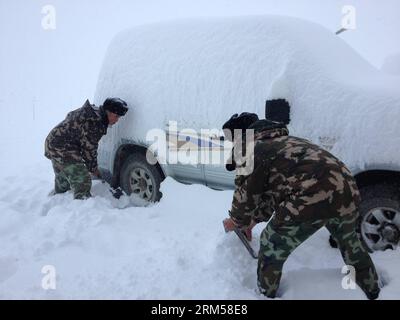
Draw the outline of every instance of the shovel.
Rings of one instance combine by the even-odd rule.
[[[244,233],[236,227],[233,230],[236,234],[247,250],[253,259],[258,259],[258,255],[256,254],[254,250],[251,246]],[[229,232],[229,231],[225,229],[225,226],[224,226],[225,232]]]

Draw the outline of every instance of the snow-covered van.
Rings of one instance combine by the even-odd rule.
[[[294,18],[274,16],[251,16],[226,18],[205,18],[144,25],[119,33],[110,44],[99,77],[95,99],[97,106],[107,97],[114,96],[126,100],[132,111],[102,139],[99,148],[99,164],[104,175],[108,177],[114,186],[119,185],[128,193],[135,193],[149,201],[157,201],[161,195],[159,190],[161,181],[168,176],[185,183],[200,183],[215,189],[233,189],[233,173],[226,172],[224,164],[186,163],[165,163],[151,147],[152,142],[147,139],[150,130],[164,130],[167,138],[174,137],[174,141],[192,142],[202,147],[218,148],[218,141],[223,142],[222,136],[215,140],[216,131],[208,136],[192,134],[203,129],[221,129],[222,124],[233,114],[245,111],[257,113],[261,119],[265,114],[265,100],[273,98],[286,98],[291,104],[291,120],[289,127],[291,135],[304,137],[324,147],[344,161],[353,172],[362,194],[360,229],[364,241],[371,250],[382,250],[396,247],[400,238],[400,103],[399,76],[390,76],[375,69],[340,38],[319,25]],[[145,159],[148,149],[155,155],[152,162]],[[172,143],[168,143],[168,149],[177,147]],[[176,127],[171,135],[170,125]]]

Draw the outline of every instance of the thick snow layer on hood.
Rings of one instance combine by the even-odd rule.
[[[286,97],[292,105],[291,134],[301,136],[319,143],[328,137],[336,141],[332,151],[352,167],[360,168],[369,164],[383,163],[396,164],[400,158],[400,148],[388,148],[388,145],[399,145],[400,91],[394,77],[388,76],[374,68],[344,42],[330,31],[316,24],[293,18],[274,16],[252,16],[242,17],[199,19],[160,23],[141,26],[119,33],[110,45],[97,84],[96,104],[101,104],[107,96],[116,96],[125,99],[133,109],[114,130],[118,136],[133,137],[143,141],[147,131],[153,128],[164,128],[169,120],[178,121],[179,128],[219,128],[234,113],[244,111],[255,112],[263,118],[265,99]]]
[[[40,164],[30,167],[23,167],[23,175],[16,172],[0,178],[0,299],[266,299],[257,293],[256,275],[257,261],[252,259],[235,234],[223,232],[222,221],[226,217],[232,198],[232,191],[216,191],[200,185],[186,186],[168,178],[162,184],[163,199],[159,203],[149,207],[125,207],[126,199],[116,200],[111,197],[106,185],[98,181],[94,183],[92,190],[94,197],[85,201],[73,200],[71,192],[49,198],[47,194],[52,187],[54,178],[49,161],[43,160]],[[294,251],[285,264],[279,294],[281,299],[367,299],[358,287],[353,290],[344,290],[341,285],[344,276],[341,272],[344,263],[338,250],[330,248],[328,241],[328,231],[322,229]],[[400,283],[399,258],[398,251],[385,251],[371,254],[384,284],[380,299],[398,299]],[[49,270],[55,271],[56,288],[45,290],[42,285],[50,274]],[[260,234],[266,224],[260,224],[254,230],[253,249],[258,250]]]

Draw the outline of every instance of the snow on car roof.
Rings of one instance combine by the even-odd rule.
[[[263,118],[265,101],[270,98],[287,98],[292,106],[291,134],[307,137],[315,142],[328,137],[341,142],[334,145],[332,151],[346,161],[357,167],[365,166],[365,161],[399,163],[400,152],[381,148],[382,140],[393,141],[399,127],[393,118],[399,118],[400,106],[400,94],[395,80],[400,79],[380,73],[334,33],[317,24],[294,18],[275,16],[247,16],[249,17],[203,18],[157,23],[135,27],[118,34],[109,46],[99,78],[96,93],[95,103],[100,104],[107,96],[119,96],[134,108],[115,130],[119,130],[119,134],[138,137],[142,141],[148,130],[154,128],[164,128],[169,120],[177,121],[180,128],[219,128],[234,113],[245,111],[255,112]],[[373,153],[368,145],[375,145]]]

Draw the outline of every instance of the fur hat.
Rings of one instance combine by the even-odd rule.
[[[128,110],[127,105],[127,103],[123,100],[119,98],[108,98],[104,101],[103,106],[104,110],[105,110],[118,115],[120,116],[124,116]]]

